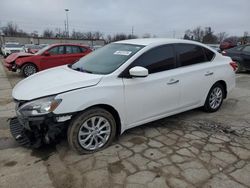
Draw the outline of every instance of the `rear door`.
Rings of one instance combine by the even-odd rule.
[[[83,53],[81,48],[78,46],[70,45],[66,45],[65,56],[66,65],[67,64],[71,64],[77,61],[82,57],[84,56],[84,53]]]
[[[56,46],[51,48],[47,50],[49,53],[49,55],[45,56],[46,55],[42,55],[40,63],[41,63],[41,66],[42,70],[58,66],[66,64],[66,62],[64,58],[65,56],[65,47],[62,45],[58,46]]]
[[[214,82],[214,67],[210,61],[215,54],[211,51],[207,49],[197,45],[191,44],[175,44],[175,49],[177,54],[178,64],[180,75],[179,73],[180,79],[180,104],[181,108],[185,109],[185,108],[189,109],[196,106],[199,106],[206,96],[209,90]]]
[[[149,71],[149,75],[144,78],[123,78],[125,95],[125,108],[128,119],[127,118],[127,123],[131,126],[150,120],[153,120],[157,117],[162,116],[175,110],[179,107],[179,103],[180,91],[179,84],[178,71],[174,68],[176,67],[174,50],[172,45],[165,45],[150,50],[146,52],[141,56],[125,70],[127,75],[130,68],[137,66],[141,66],[147,68]]]

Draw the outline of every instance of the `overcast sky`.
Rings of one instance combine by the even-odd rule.
[[[161,37],[182,37],[186,29],[192,29],[198,26],[206,27],[210,26],[216,32],[220,32],[224,31],[232,35],[243,35],[244,30],[250,32],[250,0],[0,0],[0,26],[4,26],[7,22],[11,21],[17,24],[23,30],[29,32],[36,30],[40,32],[47,28],[53,29],[58,28],[64,29],[64,22],[66,18],[64,9],[69,8],[69,30],[73,29],[83,31],[100,31],[105,34],[122,33],[130,34],[133,26],[134,28],[134,34],[141,36],[145,33],[149,33]]]

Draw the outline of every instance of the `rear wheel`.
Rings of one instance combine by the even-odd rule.
[[[92,108],[82,113],[72,120],[71,124],[69,126],[67,135],[68,137],[68,142],[71,148],[80,154],[87,154],[96,152],[105,148],[111,144],[115,136],[116,132],[116,123],[114,118],[111,113],[110,113],[104,109],[100,108]]]
[[[37,69],[35,65],[31,63],[26,63],[28,64],[23,65],[21,69],[22,74],[26,77],[30,76],[31,75],[36,73],[37,71]]]
[[[203,108],[206,112],[216,112],[221,106],[222,105],[225,94],[225,89],[222,84],[218,83],[217,83],[213,85],[213,86],[210,90],[207,97],[205,104]]]

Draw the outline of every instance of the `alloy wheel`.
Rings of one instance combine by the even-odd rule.
[[[93,116],[85,121],[81,126],[78,133],[78,141],[81,146],[82,147],[87,150],[96,150],[102,147],[108,140],[111,134],[111,126],[109,122],[106,118],[99,116]]]
[[[24,74],[27,76],[29,76],[36,73],[36,68],[32,65],[26,65],[24,69]]]
[[[212,109],[216,109],[221,105],[223,98],[223,92],[221,88],[219,87],[215,87],[212,91],[209,98],[209,104]]]

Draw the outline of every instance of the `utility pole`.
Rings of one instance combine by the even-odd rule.
[[[69,9],[65,9],[66,14],[66,18],[67,32],[67,37],[69,37],[69,29],[68,16]]]
[[[134,26],[132,26],[132,36],[134,36]]]
[[[65,37],[67,37],[67,24],[65,19],[64,21],[65,30],[64,34],[65,32]]]

